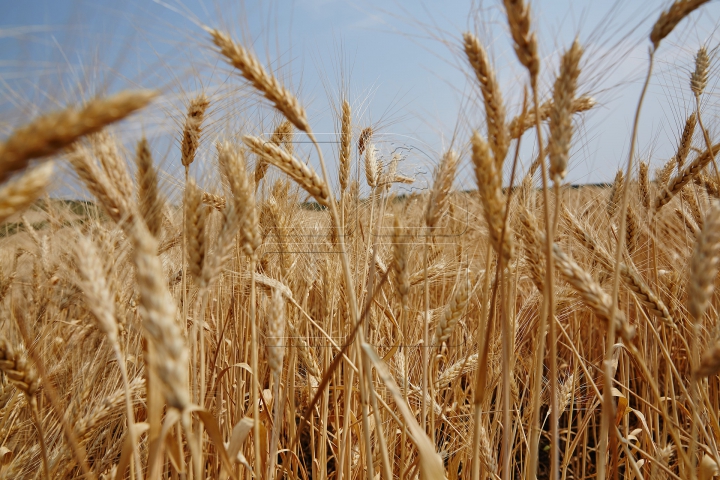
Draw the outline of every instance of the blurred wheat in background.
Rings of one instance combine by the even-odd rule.
[[[709,480],[720,472],[720,330],[715,286],[720,264],[720,177],[714,103],[710,97],[715,49],[704,46],[692,55],[693,67],[678,85],[690,98],[674,155],[655,173],[635,148],[645,92],[672,30],[707,0],[677,0],[658,13],[646,43],[649,53],[646,81],[626,138],[629,153],[611,185],[573,187],[566,182],[580,115],[598,104],[581,83],[588,58],[580,39],[566,46],[556,67],[540,57],[534,14],[524,0],[499,2],[521,71],[516,92],[499,80],[488,47],[475,32],[456,32],[456,43],[485,121],[464,129],[436,159],[428,190],[400,190],[418,180],[403,169],[405,151],[389,149],[380,124],[364,124],[345,90],[335,102],[336,137],[330,150],[318,138],[301,99],[243,43],[222,29],[199,24],[197,32],[215,60],[233,69],[232,78],[275,114],[271,131],[248,123],[239,129],[208,129],[231,100],[203,91],[188,97],[181,121],[172,121],[176,139],[171,156],[185,176],[166,186],[151,138],[120,136],[116,122],[138,121],[163,92],[131,89],[40,114],[8,133],[0,146],[0,469],[1,478],[201,479],[208,478],[405,479],[664,478]],[[58,169],[68,169],[91,201],[62,200],[48,194]],[[212,151],[212,173],[195,168],[200,149]],[[470,189],[456,188],[463,163],[476,185]],[[504,103],[521,92],[522,109]],[[536,145],[528,162],[521,141]],[[551,88],[543,89],[542,76],[552,76]]]

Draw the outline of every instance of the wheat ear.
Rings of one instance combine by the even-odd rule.
[[[509,134],[505,121],[506,114],[501,91],[486,52],[479,40],[474,34],[468,32],[463,34],[465,54],[479,82],[485,106],[488,137],[496,162],[502,163],[506,156],[510,141]]]
[[[157,256],[157,243],[142,222],[135,222],[130,229],[130,236],[134,248],[133,259],[136,269],[136,279],[138,284],[140,312],[143,319],[143,330],[153,346],[154,351],[150,358],[150,365],[156,372],[164,387],[164,396],[169,406],[183,411],[191,404],[188,389],[188,376],[189,354],[183,333],[176,320],[176,310],[175,301],[168,289],[160,260]]]
[[[285,306],[282,294],[280,290],[274,289],[270,301],[270,309],[268,317],[268,364],[272,373],[278,378],[281,372],[285,350]]]
[[[154,166],[151,152],[149,146],[148,141],[143,137],[138,143],[136,151],[136,158],[137,172],[136,177],[138,204],[141,215],[153,236],[159,239],[162,226],[162,220],[163,202],[159,190],[158,174]]]
[[[691,148],[692,140],[697,121],[696,122],[697,117],[694,111],[687,119],[682,133],[675,157],[678,169],[679,170],[683,169],[684,163]]]
[[[406,305],[410,287],[408,267],[409,247],[406,236],[407,232],[398,216],[395,215],[393,233],[393,260],[391,266],[398,294],[401,300],[401,305]]]
[[[676,169],[677,164],[676,157],[672,156],[662,167],[656,171],[656,175],[655,176],[657,185],[660,189],[667,187],[674,170]]]
[[[312,169],[279,147],[270,143],[264,141],[259,138],[247,135],[243,137],[243,141],[250,149],[254,153],[275,166],[291,177],[323,206],[329,206],[329,191],[326,185]]]
[[[695,223],[702,229],[704,223],[703,216],[704,216],[697,201],[694,190],[690,186],[686,185],[681,191],[680,195],[683,201],[686,203],[689,210]]]
[[[189,178],[186,184],[184,199],[185,231],[185,236],[187,244],[187,251],[188,271],[191,277],[197,282],[201,281],[203,267],[207,250],[206,239],[205,224],[207,212],[207,208],[202,202],[202,196],[193,178]]]
[[[53,163],[50,162],[27,171],[6,183],[0,187],[0,224],[14,214],[23,210],[30,206],[38,198],[42,195],[50,184],[54,168]]]
[[[637,216],[633,208],[628,207],[626,215],[626,230],[625,241],[628,252],[631,256],[635,251],[637,246],[639,231],[638,232]]]
[[[280,384],[282,373],[283,360],[285,352],[285,306],[282,293],[277,289],[273,290],[271,299],[268,326],[268,342],[267,347],[268,365],[274,377],[274,389],[273,393],[275,398],[274,407],[275,411],[271,437],[271,442],[270,461],[268,466],[269,478],[274,478],[274,466],[277,456],[276,454],[281,426],[281,415],[284,408],[279,398]]]
[[[638,185],[641,205],[646,209],[649,209],[650,205],[650,192],[649,175],[648,162],[639,162]]]
[[[277,146],[284,146],[286,151],[292,155],[293,150],[291,141],[292,135],[292,124],[286,120],[279,124],[271,136],[270,142]],[[255,166],[254,175],[255,188],[257,189],[257,187],[266,174],[269,166],[267,162],[260,158]]]
[[[114,310],[115,301],[108,285],[103,264],[94,243],[86,237],[80,235],[77,245],[76,260],[80,277],[80,285],[84,291],[87,305],[94,316],[100,329],[113,346],[118,345],[119,332]]]
[[[508,127],[512,139],[516,139],[523,135],[528,130],[536,126],[535,110],[530,110],[524,115],[520,115],[513,118]],[[597,104],[594,98],[587,96],[580,96],[572,100],[570,111],[574,114],[585,112],[595,107]],[[549,119],[554,106],[552,101],[547,101],[540,105],[539,109],[540,120],[545,121]]]
[[[517,57],[520,62],[529,72],[533,89],[536,85],[540,67],[536,34],[530,30],[531,23],[530,14],[530,9],[524,0],[503,0],[510,29],[511,35],[514,41],[514,47]]]
[[[720,264],[720,203],[714,202],[707,213],[703,227],[696,241],[690,264],[691,275],[688,290],[688,308],[692,322],[691,332],[688,355],[693,372],[694,380],[691,385],[692,417],[691,436],[689,451],[694,457],[697,440],[697,425],[699,421],[700,407],[699,389],[698,380],[709,368],[717,357],[714,353],[714,347],[699,360],[697,353],[701,331],[702,320],[713,295],[718,268]]]
[[[118,145],[116,137],[103,130],[89,137],[90,142],[94,155],[99,161],[107,176],[117,191],[124,195],[130,195],[133,191],[133,185],[132,180],[127,169],[127,164],[118,151]]]
[[[631,340],[634,335],[634,327],[628,324],[624,315],[620,310],[616,311],[615,317],[612,321],[612,299],[593,278],[590,274],[569,257],[555,242],[552,246],[553,255],[560,274],[580,296],[596,315],[607,322],[614,321],[617,329],[625,340]],[[525,215],[529,232],[536,238],[535,242],[542,245],[546,242],[545,235],[539,230],[530,214]]]
[[[720,185],[716,179],[707,176],[703,174],[699,174],[693,179],[694,183],[704,189],[710,197],[716,198],[720,198]]]
[[[207,259],[203,268],[201,285],[207,287],[216,279],[221,267],[231,258],[236,236],[240,232],[240,246],[247,255],[252,256],[261,243],[257,214],[255,206],[254,187],[248,176],[244,159],[240,150],[227,142],[221,146],[219,160],[231,179],[231,189],[233,193],[233,201],[228,204],[223,211],[223,224],[215,245],[215,252]]]
[[[617,171],[617,172],[613,183],[610,192],[607,205],[607,210],[609,218],[613,218],[616,212],[618,207],[621,200],[622,193],[625,180],[624,175],[621,169]]]
[[[87,305],[94,316],[100,329],[107,338],[113,350],[122,377],[124,389],[129,432],[132,436],[135,420],[125,359],[122,354],[118,336],[119,330],[114,307],[114,299],[109,287],[103,264],[95,244],[88,237],[80,236],[77,243],[76,258],[80,279],[79,285],[84,291]],[[141,468],[139,454],[134,453],[136,468]],[[132,437],[133,447],[135,446],[136,439]]]
[[[347,100],[343,99],[342,105],[341,120],[339,163],[339,178],[341,193],[347,189],[350,175],[351,159],[352,133],[352,123],[351,108],[350,104]]]
[[[677,24],[696,9],[709,1],[707,0],[676,0],[668,10],[663,11],[653,27],[650,35],[650,39],[655,49],[657,49],[660,43],[666,36],[670,34]]]
[[[694,373],[695,376],[699,378],[707,377],[715,374],[720,371],[720,341],[714,343],[703,355],[697,368]]]
[[[688,309],[695,322],[700,322],[709,304],[714,288],[715,279],[720,261],[720,205],[715,202],[706,215],[704,225],[696,241],[690,264],[691,277],[688,290]]]
[[[359,154],[363,156],[366,146],[372,137],[374,132],[372,127],[365,127],[361,132],[359,136],[357,145]]]
[[[226,204],[226,198],[222,196],[217,195],[204,191],[202,194],[202,202],[205,204],[210,206],[216,210],[221,212],[225,208]]]
[[[560,274],[576,291],[590,308],[601,318],[609,322],[611,321],[612,301],[609,295],[592,278],[589,274],[563,252],[557,244],[553,244],[553,254]],[[628,324],[622,311],[617,311],[614,319],[616,327],[623,339],[630,342],[634,336],[634,327]]]
[[[374,188],[378,186],[379,174],[379,166],[377,156],[377,150],[374,145],[368,139],[364,148],[365,156],[364,154],[365,163],[364,161],[366,181],[369,187]]]
[[[706,47],[702,46],[698,51],[695,58],[695,69],[691,76],[690,85],[692,91],[695,95],[697,97],[701,96],[707,85],[708,81],[708,75],[710,60]]]
[[[583,52],[582,48],[576,38],[569,50],[563,55],[559,74],[554,85],[553,104],[550,115],[550,136],[548,148],[549,150],[550,168],[549,172],[555,183],[559,183],[566,176],[573,131],[572,120],[572,103],[577,87],[577,83],[580,72],[579,62]]]
[[[478,353],[474,353],[469,356],[458,361],[447,367],[438,377],[436,384],[441,385],[446,385],[454,381],[459,376],[473,371],[477,368],[478,362]]]
[[[445,308],[442,313],[435,332],[434,332],[430,346],[440,346],[449,339],[454,329],[467,305],[469,294],[468,279],[462,278],[457,284],[455,293],[450,302]]]
[[[234,42],[230,36],[216,29],[211,29],[206,27],[219,51],[226,59],[229,64],[238,69],[244,78],[263,94],[275,107],[279,111],[300,130],[306,132],[311,131],[307,120],[305,111],[295,96],[288,91],[274,76],[268,73],[256,57],[242,46]]]
[[[670,328],[676,328],[673,318],[664,302],[658,297],[642,279],[633,267],[628,266],[624,263],[620,263],[619,267],[622,280],[626,285],[636,296],[638,300]],[[563,217],[569,225],[571,232],[582,245],[597,256],[598,260],[608,269],[612,269],[614,264],[610,255],[605,249],[600,246],[594,235],[587,231],[579,222],[565,207],[562,212]]]
[[[425,214],[425,222],[428,227],[432,228],[436,226],[441,216],[444,212],[447,206],[448,198],[454,182],[459,159],[455,151],[449,150],[442,158],[440,164],[435,168],[433,186],[430,193]]]
[[[711,151],[707,150],[698,156],[679,173],[674,177],[668,181],[667,185],[656,197],[653,205],[656,211],[666,204],[689,182],[696,176],[711,162],[718,151],[720,151],[720,144],[714,144]]]
[[[75,171],[91,194],[95,196],[111,219],[119,225],[125,225],[125,222],[132,222],[133,212],[132,204],[127,196],[121,194],[112,183],[105,171],[101,169],[87,148],[81,146],[71,152],[68,158]]]
[[[29,362],[27,356],[15,350],[9,341],[5,337],[0,337],[0,368],[7,376],[10,381],[30,399],[35,396],[41,385],[40,379],[35,369]]]
[[[534,217],[531,218],[531,214],[527,210],[523,208],[518,216],[520,227],[519,237],[522,239],[527,262],[529,269],[529,277],[539,291],[543,293],[545,282],[545,261],[541,251],[542,247],[538,242],[535,236],[537,228]]]
[[[23,353],[17,351],[13,348],[11,343],[4,337],[0,337],[0,368],[6,375],[12,384],[14,385],[25,394],[31,413],[33,421],[38,431],[38,435],[40,443],[44,475],[46,480],[50,479],[49,463],[43,429],[39,413],[36,395],[40,387],[40,379],[36,370],[29,362],[27,356]]]
[[[507,226],[501,245],[501,240],[505,211],[505,203],[502,191],[502,176],[491,156],[487,143],[476,131],[472,138],[472,159],[474,166],[477,183],[483,207],[483,212],[488,226],[491,242],[498,255],[505,257],[506,265],[510,264],[514,254],[514,245],[509,227]]]
[[[4,181],[13,173],[25,168],[29,160],[48,156],[58,152],[71,144],[81,136],[96,132],[108,125],[124,118],[145,106],[157,95],[153,91],[127,91],[107,98],[92,100],[80,109],[71,107],[61,111],[44,115],[13,131],[0,147],[0,182]]]
[[[293,342],[297,348],[297,352],[308,373],[316,378],[321,378],[321,373],[314,355],[303,334],[298,329],[296,325],[292,323],[288,323]]]
[[[294,151],[293,144],[293,126],[291,122],[286,120],[281,122],[273,133],[270,140],[273,144],[284,147],[287,152],[292,155]]]

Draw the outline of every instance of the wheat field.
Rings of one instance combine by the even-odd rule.
[[[512,116],[486,47],[473,32],[456,35],[486,120],[436,158],[430,188],[408,195],[396,187],[416,182],[398,168],[402,156],[383,149],[382,130],[359,122],[350,97],[336,99],[337,144],[322,148],[302,103],[249,49],[224,31],[206,26],[200,32],[217,57],[277,116],[270,135],[257,128],[219,136],[205,131],[216,98],[202,91],[186,103],[173,158],[186,174],[169,193],[149,139],[120,137],[116,122],[139,118],[162,92],[127,90],[42,114],[11,131],[0,145],[0,445],[0,478],[184,479],[227,478],[378,479],[710,479],[720,472],[720,329],[715,291],[720,257],[720,177],[715,156],[720,146],[711,134],[712,102],[706,100],[714,50],[701,46],[683,86],[692,97],[674,155],[656,172],[635,151],[643,98],[666,37],[707,0],[678,0],[660,12],[648,39],[649,70],[627,141],[630,153],[610,186],[573,187],[565,182],[580,114],[597,106],[577,85],[586,58],[579,40],[565,48],[550,91],[540,88],[541,60],[532,12],[524,0],[501,2],[525,89],[523,107]],[[46,194],[57,173],[68,169],[90,200],[63,200]],[[200,146],[213,149],[215,183],[208,184],[193,167]],[[462,162],[469,163],[473,189],[456,188]],[[536,144],[534,158],[522,159],[521,140]]]

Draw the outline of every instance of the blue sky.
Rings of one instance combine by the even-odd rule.
[[[223,28],[252,48],[299,97],[307,109],[314,131],[328,133],[334,130],[334,110],[340,91],[346,91],[354,106],[358,128],[373,124],[388,148],[411,147],[403,170],[427,178],[432,164],[448,146],[462,150],[474,127],[483,132],[483,109],[458,45],[462,31],[474,30],[491,51],[503,88],[510,117],[519,111],[526,74],[517,64],[506,30],[500,1],[445,0],[441,1],[288,0],[231,2],[220,0],[195,1],[24,0],[20,2],[5,1],[0,27],[0,107],[5,114],[0,126],[3,131],[45,109],[55,108],[95,94],[136,87],[159,88],[164,94],[154,110],[140,120],[125,125],[123,138],[132,139],[145,132],[152,141],[157,157],[171,180],[179,169],[176,141],[186,100],[199,91],[206,91],[214,101],[202,155],[209,160],[214,138],[241,131],[255,133],[269,130],[277,120],[218,58],[200,24]],[[595,96],[599,108],[579,118],[568,181],[575,183],[610,181],[626,159],[634,110],[647,61],[647,33],[667,1],[629,0],[616,3],[579,0],[537,0],[531,2],[543,58],[542,92],[549,97],[559,56],[577,35],[587,51],[579,91]],[[699,44],[717,47],[720,4],[712,2],[680,26],[661,46],[655,76],[643,111],[638,153],[658,166],[670,157],[692,104],[687,79]],[[714,110],[718,61],[715,53],[710,86],[704,102],[705,122],[712,132],[718,129]],[[530,163],[534,146],[532,136],[525,136],[521,159],[525,166]],[[198,173],[209,175],[208,162],[198,161]],[[459,184],[471,188],[470,176],[461,174]]]

